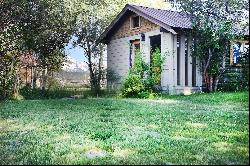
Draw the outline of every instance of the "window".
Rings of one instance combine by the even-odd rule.
[[[235,41],[237,42],[233,42],[231,43],[230,56],[230,64],[233,65],[237,65],[239,62],[240,58],[242,58],[244,52],[245,52],[248,47],[249,49],[249,45],[248,41]]]
[[[136,28],[140,27],[140,17],[138,16],[134,16],[132,17],[131,18],[131,28]]]

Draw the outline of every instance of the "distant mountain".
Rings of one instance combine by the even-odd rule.
[[[82,62],[80,62],[70,56],[67,56],[67,59],[65,63],[64,61],[63,68],[61,68],[65,71],[78,72],[84,72],[88,71],[88,67],[86,63]]]

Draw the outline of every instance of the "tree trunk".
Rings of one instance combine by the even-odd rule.
[[[91,91],[94,92],[95,90],[95,78],[93,68],[93,64],[91,56],[90,44],[88,43],[87,42],[87,47],[86,52],[88,60],[88,65],[90,73],[90,81]]]
[[[211,92],[213,91],[213,77],[211,76],[209,76],[209,90],[208,88],[209,92]]]
[[[203,73],[203,79],[205,84],[206,90],[207,91],[209,91],[210,83],[210,78],[207,72],[205,73]]]
[[[212,76],[210,76],[208,72],[207,73],[210,63],[211,59],[213,55],[213,49],[212,51],[210,47],[208,50],[208,57],[207,61],[203,61],[204,65],[205,65],[203,71],[203,75],[206,87],[206,89],[210,92],[214,91],[213,90],[213,80]]]
[[[219,80],[219,77],[217,75],[214,79],[213,91],[215,91],[216,93],[217,89]]]

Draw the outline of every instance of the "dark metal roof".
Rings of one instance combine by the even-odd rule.
[[[157,20],[158,20],[172,27],[179,28],[183,28],[190,29],[192,28],[192,24],[190,19],[191,18],[187,16],[187,14],[175,11],[168,10],[164,10],[152,8],[140,6],[132,5],[130,5],[144,13],[145,14],[150,16]]]
[[[141,16],[158,25],[164,29],[174,34],[177,34],[175,30],[180,28],[181,29],[191,29],[192,27],[192,23],[190,17],[186,14],[182,12],[173,11],[169,10],[165,10],[152,8],[141,6],[127,4],[107,28],[101,35],[98,40],[98,42],[101,42],[106,43],[111,36],[115,29],[119,28],[118,25],[120,25],[124,20],[124,18],[126,18],[128,13],[131,12],[135,13]],[[248,27],[242,31],[245,36],[249,36],[249,29]]]
[[[99,39],[98,41],[101,42],[105,42],[106,39],[111,35],[113,31],[119,23],[119,20],[128,12],[133,12],[143,17],[156,24],[170,32],[174,34],[177,34],[173,28],[191,29],[192,25],[190,18],[186,15],[186,14],[175,11],[157,9],[153,8],[146,7],[133,5],[127,4],[123,9],[112,22],[102,34]]]

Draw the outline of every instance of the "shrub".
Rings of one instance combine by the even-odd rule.
[[[125,97],[138,97],[138,94],[144,90],[144,86],[141,80],[141,79],[140,75],[136,75],[136,74],[129,73],[128,76],[125,81],[123,87],[122,91],[122,95]]]
[[[154,86],[155,85],[160,85],[161,79],[162,65],[165,60],[165,56],[162,56],[162,55],[159,48],[155,48],[157,49],[153,52],[152,56],[152,60],[150,68],[150,77],[151,77],[150,79],[152,83],[150,83]]]
[[[249,87],[249,48],[245,48],[247,49],[244,51],[242,59],[241,58],[240,63],[242,67],[242,84],[244,85],[242,85],[244,89],[248,89]]]
[[[218,90],[223,91],[235,91],[248,90],[249,86],[249,49],[246,49],[242,56],[239,60],[239,65],[237,66],[228,66],[226,72],[223,74],[221,79],[218,85]]]
[[[159,94],[155,93],[151,90],[152,91],[148,90],[144,90],[146,91],[139,92],[138,95],[139,98],[150,99],[155,99],[158,95]]]
[[[42,90],[37,88],[32,89],[30,86],[25,86],[20,89],[20,93],[24,98],[25,99],[43,99],[44,97],[44,93],[42,93]]]
[[[47,82],[47,88],[50,89],[54,89],[58,88],[62,86],[58,79],[57,79],[53,77],[48,77]]]
[[[165,57],[160,53],[160,49],[158,48],[153,52],[152,57],[151,65],[144,62],[142,56],[140,52],[136,51],[135,59],[133,67],[129,70],[129,73],[127,77],[124,82],[122,90],[122,96],[125,97],[129,97],[150,98],[154,98],[155,94],[157,94],[153,92],[157,92],[161,89],[160,86],[162,67],[163,62],[164,64]]]

